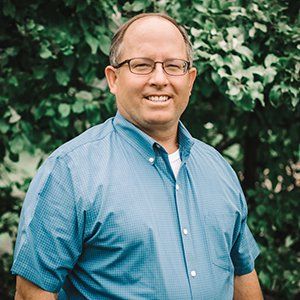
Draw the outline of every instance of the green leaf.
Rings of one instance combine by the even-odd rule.
[[[268,84],[274,81],[275,75],[276,77],[277,72],[274,68],[268,67],[267,69],[266,67],[264,79],[264,84]]]
[[[39,54],[41,58],[46,59],[50,57],[52,57],[52,52],[45,46],[43,44],[40,50],[40,53]]]
[[[242,98],[241,101],[237,102],[235,100],[235,103],[245,111],[253,111],[253,110],[255,106],[255,102],[249,95],[245,93]]]
[[[222,81],[222,77],[219,73],[219,71],[222,69],[218,70],[218,73],[214,72],[211,73],[211,77],[214,83],[215,82],[218,86],[220,85]]]
[[[19,83],[17,77],[15,76],[11,76],[8,81],[8,83],[14,86],[14,87],[18,87]]]
[[[24,147],[24,140],[21,135],[18,135],[15,137],[10,141],[9,142],[10,149],[12,153],[16,154],[20,154],[22,151]]]
[[[280,59],[273,54],[268,54],[265,59],[264,61],[264,65],[267,67],[269,67],[273,64],[276,64],[279,60]]]
[[[291,100],[292,107],[294,107],[294,108],[298,105],[299,101],[299,98],[297,97],[292,97]]]
[[[69,119],[67,118],[62,118],[58,119],[55,119],[53,120],[55,124],[59,127],[61,127],[65,128],[69,126]]]
[[[239,94],[241,92],[241,88],[240,84],[236,82],[229,81],[227,82],[228,90],[226,93],[231,96],[235,96]]]
[[[256,99],[260,101],[263,106],[265,105],[264,100],[264,96],[263,91],[264,89],[262,83],[258,81],[252,82],[254,81],[249,81],[247,82],[247,86],[249,93],[249,94],[252,99],[252,100],[256,100]]]
[[[4,120],[0,119],[0,131],[2,134],[6,134],[8,131],[10,127]]]
[[[195,3],[193,3],[193,7],[199,12],[205,14],[208,12],[207,8],[202,5]]]
[[[99,44],[99,40],[87,32],[85,32],[85,39],[88,45],[90,46],[92,54],[96,54],[97,52],[97,51]]]
[[[211,56],[210,59],[212,61],[215,63],[217,67],[223,67],[224,65],[224,61],[222,57],[222,56],[219,55],[219,54],[215,54]]]
[[[252,73],[257,74],[263,77],[265,74],[265,69],[264,67],[260,65],[255,65],[257,66],[252,66],[247,69]]]
[[[69,104],[63,103],[62,103],[58,106],[58,110],[62,117],[67,117],[70,113],[71,109]]]
[[[21,116],[12,108],[10,108],[11,116],[9,120],[9,123],[12,124],[18,122],[21,118]]]
[[[252,50],[245,46],[238,45],[234,50],[239,53],[243,55],[245,57],[250,61],[254,60],[253,59],[253,54]]]
[[[46,76],[46,71],[44,67],[37,67],[33,69],[33,74],[34,78],[39,80],[43,78],[44,78],[45,74]]]
[[[87,101],[91,101],[93,100],[93,96],[90,92],[86,91],[81,91],[75,94],[75,96],[76,99],[82,99]]]
[[[226,28],[226,32],[227,31],[229,35],[239,37],[237,36],[243,35],[243,33],[241,29],[242,28],[236,27],[228,27],[230,28]]]
[[[55,111],[53,107],[49,107],[49,109],[48,107],[45,113],[45,115],[51,117],[55,116]]]
[[[285,247],[289,248],[290,246],[294,244],[294,240],[292,239],[291,235],[288,235],[285,240]]]
[[[13,1],[5,0],[7,1],[3,1],[3,12],[4,16],[5,16],[13,18],[15,17],[16,10],[15,5],[11,2]]]
[[[271,281],[269,275],[264,272],[265,271],[260,271],[259,274],[259,278],[261,282],[264,286],[270,287],[271,283]]]
[[[273,106],[277,107],[280,103],[281,95],[282,97],[281,89],[280,85],[274,85],[271,90],[269,94],[269,97],[270,101],[273,105]]]
[[[266,25],[256,22],[254,22],[254,26],[255,28],[260,30],[265,33],[267,32],[267,28]]]
[[[253,38],[254,37],[256,32],[256,28],[254,27],[253,27],[249,30],[248,35],[249,33],[249,37]]]
[[[197,29],[193,27],[192,27],[190,31],[192,36],[196,37],[197,38],[200,36],[203,31],[202,29]]]
[[[35,28],[36,25],[34,21],[35,20],[29,19],[26,24],[27,29],[31,30]]]
[[[72,110],[73,112],[78,114],[83,112],[84,110],[84,101],[82,99],[78,99],[72,106]]]
[[[108,56],[109,54],[110,47],[111,41],[109,37],[105,35],[102,35],[100,39],[100,41],[99,45],[100,49],[104,54]]]
[[[13,47],[9,47],[5,49],[5,53],[9,56],[13,56],[12,57],[16,56],[19,52],[19,48]]]
[[[229,77],[229,74],[226,73],[226,69],[222,68],[220,68],[219,70],[218,68],[217,75],[218,73],[219,77],[223,78],[224,76],[225,78]],[[214,80],[213,76],[212,79],[213,79],[215,83],[218,83]],[[213,72],[212,74],[214,74]]]
[[[240,57],[240,56],[235,55],[231,55],[224,58],[224,64],[228,66],[230,69],[232,74],[233,74],[239,70],[243,70],[243,63]]]
[[[56,79],[59,84],[63,86],[67,86],[68,82],[70,81],[70,77],[67,71],[62,69],[57,69],[55,73]]]
[[[218,47],[219,45],[220,49],[226,52],[228,52],[230,50],[228,45],[226,41],[224,40],[222,40],[218,42]]]
[[[138,12],[144,9],[148,6],[148,2],[147,4],[148,1],[142,0],[137,0],[133,2],[131,6],[131,11],[136,12]]]
[[[258,205],[256,208],[256,210],[259,216],[261,216],[265,214],[267,209],[266,206],[265,206],[261,204],[262,205]]]
[[[203,51],[198,49],[198,50],[195,51],[195,55],[197,58],[210,59],[211,55],[210,53]]]

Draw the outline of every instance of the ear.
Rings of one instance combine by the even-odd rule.
[[[118,77],[117,70],[113,67],[109,65],[105,69],[105,73],[106,79],[108,83],[109,88],[111,93],[115,95],[117,90],[117,81]]]
[[[197,74],[197,69],[194,67],[192,67],[189,71],[189,85],[190,91],[192,90],[194,82],[196,78]]]

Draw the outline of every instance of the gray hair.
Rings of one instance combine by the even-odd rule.
[[[122,25],[121,25],[112,38],[112,42],[110,48],[109,58],[111,66],[115,66],[119,63],[118,60],[121,54],[122,44],[125,34],[130,25],[137,20],[141,19],[141,18],[153,16],[154,17],[159,17],[163,18],[167,20],[176,26],[176,27],[180,32],[184,40],[186,46],[187,58],[191,65],[193,61],[193,51],[192,46],[187,33],[185,29],[177,23],[174,19],[167,15],[163,13],[143,13],[137,15],[130,19]]]

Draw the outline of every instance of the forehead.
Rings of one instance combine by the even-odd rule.
[[[137,20],[130,25],[124,35],[122,46],[123,57],[127,53],[132,57],[135,55],[155,55],[161,54],[161,56],[167,55],[169,56],[181,58],[186,58],[186,47],[183,36],[177,27],[169,21],[161,17],[154,16],[146,17]]]

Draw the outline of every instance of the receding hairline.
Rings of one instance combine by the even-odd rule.
[[[156,18],[164,20],[170,22],[179,32],[182,37],[185,44],[186,49],[186,53],[189,61],[192,63],[192,47],[187,33],[185,29],[180,25],[176,21],[176,20],[166,14],[162,13],[143,13],[137,15],[126,22],[118,29],[113,37],[111,45],[109,57],[111,65],[115,65],[121,54],[121,50],[125,35],[127,31],[136,21],[141,20],[147,18]]]
[[[171,24],[172,27],[177,30],[181,39],[185,46],[185,41],[180,31],[173,23],[166,19],[159,16],[146,16],[142,18],[140,18],[131,23],[126,30],[123,35],[122,41],[120,45],[120,53],[121,55],[124,42],[131,36],[132,36],[132,31],[136,30],[136,28],[140,28],[144,22],[150,19],[155,19],[162,20],[163,22]]]
[[[165,22],[170,23],[179,33],[183,40],[184,42],[184,39],[181,32],[177,26],[172,22],[168,19],[165,18],[161,16],[155,15],[146,15],[146,16],[139,18],[130,23],[129,25],[124,32],[123,36],[123,40],[126,35],[128,31],[128,30],[132,29],[133,25],[136,25],[136,23],[141,22],[148,19],[156,19],[161,20]]]

